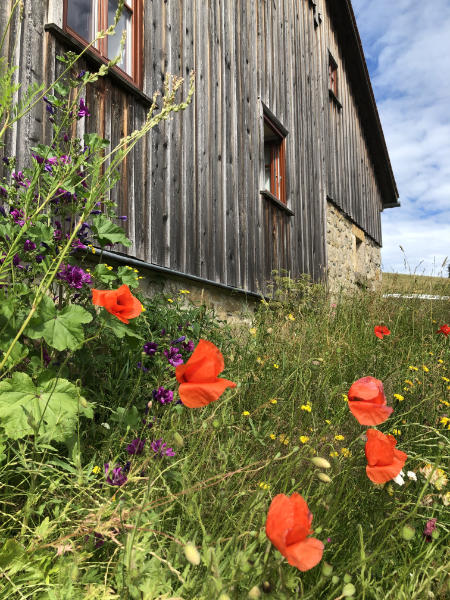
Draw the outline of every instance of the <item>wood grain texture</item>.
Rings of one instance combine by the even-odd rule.
[[[115,248],[145,261],[218,282],[255,291],[264,290],[273,269],[286,269],[294,276],[307,271],[317,280],[324,276],[326,265],[326,216],[327,196],[367,234],[381,245],[381,213],[386,194],[386,176],[380,176],[380,158],[372,141],[373,130],[368,125],[362,93],[353,75],[355,57],[344,50],[335,8],[328,0],[317,0],[316,17],[310,0],[146,0],[144,10],[144,89],[147,95],[162,91],[166,71],[188,79],[191,68],[196,71],[196,90],[191,107],[158,126],[134,148],[120,168],[121,179],[110,194],[119,203],[118,214],[129,216],[124,228],[133,242],[132,249]],[[25,0],[24,21],[15,20],[4,53],[11,59],[14,37],[18,35],[15,59],[22,66],[21,81],[25,86],[35,81],[51,82],[61,70],[55,56],[69,48],[42,30],[46,19],[58,12],[54,0],[47,12],[47,0]],[[111,141],[111,148],[146,121],[146,109],[139,100],[108,76],[90,87],[85,96],[92,116],[77,123],[75,135],[94,130]],[[262,101],[289,131],[286,141],[286,197],[291,216],[260,194],[264,184],[264,133]],[[38,140],[51,141],[52,131],[42,104],[6,136],[7,152],[19,155],[19,165],[29,157],[29,146]],[[339,107],[328,94],[328,70],[329,52],[337,62]],[[5,23],[6,11],[0,7],[0,25]],[[89,68],[89,60],[80,62],[80,68]]]

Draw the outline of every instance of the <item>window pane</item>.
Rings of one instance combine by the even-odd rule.
[[[117,65],[131,76],[132,74],[132,54],[131,50],[132,46],[132,39],[131,14],[125,7],[120,19],[116,27],[114,36],[108,36],[108,58],[112,59],[119,54],[121,37],[124,30],[126,31],[126,41],[122,55],[121,62]],[[118,0],[108,0],[108,26],[113,25],[118,4]]]
[[[264,149],[264,153],[265,173],[265,189],[269,191],[271,191],[271,156],[270,147],[266,145]]]
[[[91,42],[95,39],[95,35],[98,30],[97,15],[98,17],[98,9],[97,0],[68,0],[67,25],[85,40]]]

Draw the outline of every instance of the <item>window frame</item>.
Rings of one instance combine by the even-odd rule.
[[[286,134],[264,110],[263,120],[266,126],[277,136],[277,140],[272,140],[264,141],[264,183],[265,181],[266,166],[265,159],[265,149],[269,146],[270,152],[271,188],[269,191],[264,187],[264,191],[268,192],[275,198],[287,207],[286,190],[286,177],[285,142]],[[276,181],[281,177],[281,182]]]
[[[131,61],[132,69],[132,76],[118,66],[113,68],[117,72],[128,81],[141,90],[143,89],[143,61],[139,58],[143,56],[143,0],[133,0],[134,8],[129,5],[127,0],[125,0],[124,11],[131,13],[131,24],[132,38],[130,47],[132,55]],[[63,30],[68,33],[78,41],[84,45],[88,45],[90,43],[67,25],[68,5],[69,0],[63,0]],[[103,39],[98,41],[99,48],[90,45],[90,50],[96,55],[105,63],[106,63],[114,57],[107,57],[107,51],[108,35]],[[106,29],[108,16],[107,4],[108,0],[98,0],[98,19],[99,25],[98,30]],[[122,34],[117,29],[116,35]]]
[[[328,82],[329,90],[333,93],[336,98],[338,98],[338,67],[337,63],[333,57],[331,53],[329,53],[328,70],[329,68]],[[332,79],[334,74],[334,80]]]

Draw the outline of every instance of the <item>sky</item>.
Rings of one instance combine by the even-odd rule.
[[[448,48],[450,41],[450,0],[352,0],[390,157],[400,196],[401,208],[387,209],[382,213],[383,244],[382,253],[383,271],[404,273],[409,271],[431,275],[448,274],[441,266],[450,251],[450,61]]]

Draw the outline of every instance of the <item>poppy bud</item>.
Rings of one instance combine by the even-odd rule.
[[[78,566],[75,563],[72,567],[70,574],[71,578],[74,584],[78,580],[79,570]]]
[[[181,435],[177,432],[174,433],[173,439],[175,444],[178,448],[182,448],[184,445],[184,441]]]
[[[219,600],[230,600],[230,597],[226,594],[222,594],[219,596]]]
[[[340,580],[338,576],[337,577],[336,575],[332,577],[332,582],[334,585],[338,584]]]
[[[415,534],[415,529],[408,525],[404,525],[402,532],[402,536],[405,541],[410,541],[414,538]]]
[[[200,554],[192,543],[189,543],[185,546],[184,551],[186,558],[191,564],[195,565],[199,565],[200,563]]]
[[[220,426],[220,421],[216,420],[214,420],[213,423],[212,422],[214,428],[219,428]]]
[[[351,582],[352,576],[350,574],[346,573],[343,579],[345,584],[347,584]]]
[[[342,595],[345,597],[351,597],[355,594],[356,590],[353,584],[349,583],[346,585],[345,585],[342,591]]]
[[[315,533],[319,535],[322,531],[322,527],[318,527],[315,529]]]
[[[315,457],[311,459],[311,461],[316,467],[326,469],[332,468],[329,462],[325,459],[320,457]]]
[[[313,360],[310,365],[310,369],[313,371],[318,371],[320,368],[320,362],[316,360]]]
[[[338,458],[332,458],[331,464],[332,464],[333,473],[335,474],[339,474],[341,471],[341,466],[340,462]]]
[[[206,544],[207,543],[211,543],[212,541],[212,536],[210,534],[206,534],[204,539],[205,539]]]
[[[248,598],[253,599],[258,599],[261,595],[261,593],[258,587],[256,586],[255,586],[249,591]]]
[[[248,561],[244,561],[242,564],[241,569],[243,573],[248,573],[251,571],[252,567],[252,566]]]
[[[80,401],[81,405],[85,408],[87,408],[87,402],[85,398],[84,397],[80,397]]]
[[[324,562],[322,568],[322,573],[324,577],[330,577],[333,571],[333,566],[328,563]]]
[[[340,354],[342,352],[341,348],[336,348],[336,354]]]
[[[320,473],[317,475],[320,480],[321,481],[325,483],[329,483],[331,482],[331,478],[327,475],[324,473]]]
[[[266,593],[270,593],[272,588],[270,582],[266,581],[262,584],[263,590]]]
[[[431,535],[432,539],[437,540],[439,538],[440,534],[441,533],[437,530],[436,530],[434,531],[433,531]]]

